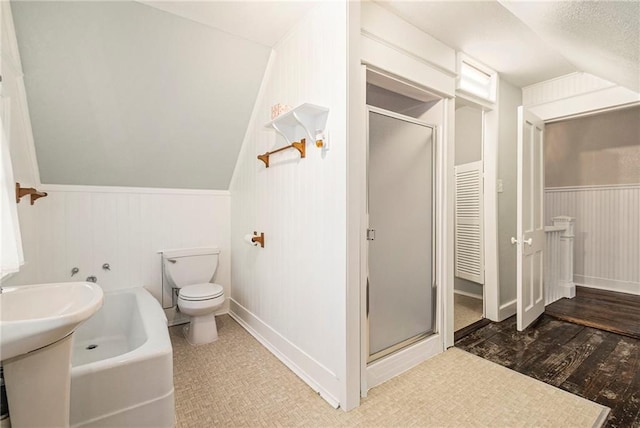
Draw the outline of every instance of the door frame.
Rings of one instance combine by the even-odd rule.
[[[434,140],[436,153],[434,169],[438,182],[434,195],[436,255],[436,315],[435,333],[426,340],[410,347],[421,347],[422,352],[431,356],[444,351],[448,347],[453,346],[453,196],[454,188],[453,171],[454,149],[453,145],[455,101],[454,97],[412,83],[412,81],[365,63],[360,63],[360,79],[357,89],[357,105],[352,105],[352,118],[359,118],[358,122],[350,126],[358,140],[351,140],[349,144],[349,220],[348,237],[350,283],[358,287],[360,307],[358,311],[360,385],[359,391],[361,397],[366,397],[368,389],[366,356],[362,355],[368,352],[368,344],[364,343],[365,338],[366,302],[366,267],[365,263],[366,245],[365,235],[367,222],[365,201],[366,193],[366,89],[368,69],[388,78],[396,84],[411,88],[412,92],[421,91],[437,98],[441,104],[439,111],[441,115],[436,125],[438,129]],[[412,365],[415,365],[427,358],[415,359]],[[381,364],[390,359],[383,359],[373,364]]]
[[[497,105],[480,103],[475,99],[457,91],[455,100],[462,99],[465,105],[481,111],[482,116],[481,143],[481,153],[483,186],[483,222],[481,226],[483,230],[484,267],[484,280],[482,296],[483,300],[483,317],[495,321],[501,321],[504,317],[505,310],[500,303],[499,259],[498,236],[498,190],[497,186],[498,174],[498,153],[499,115]],[[453,302],[455,290],[451,289],[451,311],[455,313],[455,308]],[[447,346],[453,346],[453,336],[447,344]],[[456,330],[452,323],[449,329]],[[455,134],[452,142],[455,144]],[[515,307],[515,300],[512,305]]]
[[[430,129],[432,133],[432,145],[431,149],[432,163],[432,218],[431,231],[432,235],[431,250],[432,255],[431,268],[431,286],[432,292],[436,288],[437,248],[436,223],[437,219],[436,202],[437,179],[436,166],[438,127],[434,125],[406,115],[370,105],[365,104],[366,142],[366,158],[365,169],[366,173],[365,216],[365,228],[369,227],[369,125],[370,112],[376,114],[421,126]],[[365,299],[367,303],[364,313],[363,345],[365,345],[362,351],[366,355],[365,366],[414,344],[421,342],[436,333],[436,314],[437,306],[436,293],[433,292],[433,306],[432,321],[433,329],[431,333],[426,332],[407,339],[383,350],[377,352],[374,357],[369,352],[369,342],[370,326],[368,312],[368,300],[366,296],[368,291],[369,267],[369,259],[368,240],[364,241],[363,263],[366,274],[363,278],[365,290]]]

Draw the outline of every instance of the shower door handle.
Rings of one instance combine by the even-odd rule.
[[[369,278],[367,278],[366,287],[366,316],[368,319],[369,313]]]

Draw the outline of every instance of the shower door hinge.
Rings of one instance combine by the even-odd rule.
[[[375,229],[367,229],[366,235],[366,239],[370,241],[376,240],[375,239]]]

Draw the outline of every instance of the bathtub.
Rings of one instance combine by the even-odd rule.
[[[103,307],[75,331],[73,341],[71,380],[71,392],[70,427],[170,427],[175,426],[172,348],[167,328],[167,319],[158,302],[143,287],[105,293]]]

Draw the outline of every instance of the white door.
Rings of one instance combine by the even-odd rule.
[[[512,242],[517,243],[517,328],[520,332],[526,328],[544,312],[545,302],[544,294],[543,255],[545,244],[544,219],[543,214],[544,178],[543,146],[544,142],[544,124],[540,119],[525,110],[521,105],[518,109],[518,176],[517,199],[517,238],[512,238]]]

